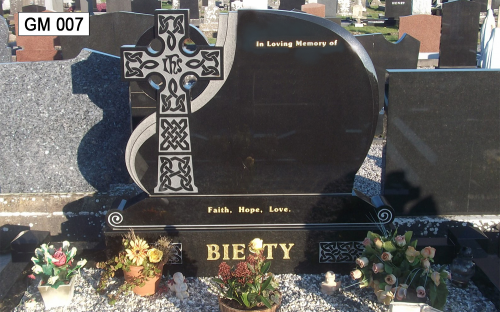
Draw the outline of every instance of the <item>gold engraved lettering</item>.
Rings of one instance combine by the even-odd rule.
[[[229,244],[225,244],[221,245],[223,246],[223,251],[224,255],[223,260],[230,260],[229,255]]]
[[[287,249],[286,244],[281,244],[281,243],[279,244],[282,249],[284,254],[283,259],[284,260],[289,260],[290,258],[290,257],[289,253],[291,249],[294,245],[294,243],[290,243],[288,248]]]
[[[267,257],[266,257],[268,260],[272,260],[273,258],[273,248],[277,248],[277,244],[263,244],[263,247],[266,248],[267,248]]]
[[[247,213],[251,214],[256,213],[262,213],[262,210],[259,208],[248,208],[244,206],[239,206],[238,208],[238,212],[241,213]]]
[[[245,248],[245,244],[232,244],[233,250],[233,259],[231,260],[245,260],[245,256],[244,254]],[[241,256],[238,255],[241,254]]]
[[[207,244],[208,254],[207,259],[208,261],[217,260],[220,258],[219,247],[217,244]]]
[[[287,213],[290,212],[289,208],[287,207],[277,207],[269,206],[269,212],[274,213],[283,212]]]

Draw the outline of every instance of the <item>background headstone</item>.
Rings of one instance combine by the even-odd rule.
[[[76,59],[61,61],[0,64],[0,77],[3,82],[0,86],[0,116],[2,127],[0,131],[4,148],[0,151],[0,193],[50,193],[107,191],[112,184],[128,183],[129,179],[124,161],[125,146],[130,134],[130,115],[127,84],[120,81],[120,68],[119,59],[111,56],[85,50]]]
[[[305,5],[305,0],[280,0],[280,3],[279,10],[301,10],[301,7],[304,3]]]
[[[161,2],[158,0],[132,0],[131,6],[132,12],[139,13],[150,14],[154,14],[154,13],[156,9],[161,9]]]
[[[50,11],[59,12],[64,12],[64,7],[63,0],[45,0],[45,4],[46,10]]]
[[[90,16],[89,23],[90,27],[89,36],[60,36],[60,42],[63,59],[70,59],[76,57],[84,47],[117,56],[119,56],[119,51],[121,46],[135,44],[143,33],[154,25],[153,15],[139,14],[128,12],[116,12]],[[124,27],[129,30],[123,31]]]
[[[22,50],[16,50],[16,58],[18,62],[40,61],[57,60],[62,58],[60,51],[56,50],[54,46],[60,46],[59,37],[55,36],[18,36],[18,29],[17,25],[18,21],[18,14],[15,15],[16,34],[17,46],[22,47]]]
[[[378,137],[385,136],[384,121],[386,91],[388,78],[387,69],[417,69],[420,42],[409,35],[405,35],[395,44],[386,40],[382,34],[368,34],[355,36],[358,41],[363,45],[374,65],[377,74],[379,93],[379,112],[377,125],[377,129],[375,135]]]
[[[306,4],[302,5],[301,10],[309,14],[325,18],[325,6],[324,4],[310,3],[308,4]]]
[[[432,0],[412,0],[412,15],[416,15],[423,14],[430,15],[432,14],[431,10],[432,6]]]
[[[500,133],[497,128],[500,123],[500,89],[497,84],[500,79],[500,71],[487,71],[479,69],[455,70],[413,70],[407,71],[389,70],[389,104],[385,170],[382,177],[383,193],[399,215],[424,215],[479,214],[494,215],[500,213]]]
[[[439,63],[439,67],[477,67],[477,52],[480,3],[464,0],[459,0],[442,4],[443,11],[441,33]]]
[[[180,9],[189,9],[190,11],[190,19],[199,19],[200,17],[199,11],[198,0],[180,0]],[[133,0],[136,1],[138,0]]]
[[[218,29],[218,24],[220,9],[215,3],[217,1],[213,0],[208,0],[208,6],[204,8],[204,17],[203,22],[204,23],[200,24],[200,29],[206,34],[212,33],[217,31]]]
[[[325,6],[325,16],[328,17],[333,17],[337,16],[337,0],[318,0],[318,2],[317,3],[326,5]]]
[[[45,6],[37,5],[27,5],[22,7],[22,12],[42,12],[46,10],[46,8]]]
[[[106,3],[106,11],[109,13],[123,11],[131,12],[132,10],[132,6],[131,4],[132,0],[107,0]]]
[[[429,15],[413,15],[411,16],[405,16],[400,18],[399,27],[399,37],[401,38],[405,33],[420,41],[420,53],[434,53],[439,52],[439,48],[441,33],[441,16]]]
[[[385,17],[388,18],[392,19],[399,20],[400,16],[407,16],[412,14],[412,0],[387,0],[385,3]]]
[[[76,0],[75,2],[75,6],[77,11],[79,10],[82,12],[96,12],[97,10],[97,5],[96,0]],[[92,10],[89,10],[89,8],[92,8]],[[90,1],[90,5],[89,3]]]
[[[338,0],[337,5],[338,3],[337,10],[337,14],[341,16],[347,16],[352,15],[352,6],[354,3],[350,0]]]
[[[0,17],[0,63],[12,62],[12,52],[10,47],[8,47],[8,41],[10,32],[9,30],[7,21],[1,16]]]

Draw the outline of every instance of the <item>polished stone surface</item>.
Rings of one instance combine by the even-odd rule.
[[[405,33],[420,41],[420,46],[419,53],[437,53],[439,52],[441,33],[441,16],[429,15],[422,15],[405,16],[400,18],[399,27],[399,37],[401,38]]]
[[[379,111],[384,107],[386,84],[388,76],[386,69],[417,69],[419,49],[420,42],[410,35],[403,35],[396,43],[392,43],[386,40],[382,34],[370,34],[366,35],[359,35],[355,38],[364,46],[374,65],[379,83]]]
[[[280,1],[279,10],[301,10],[301,6],[305,4],[305,0],[282,0]]]
[[[383,193],[398,215],[500,214],[500,131],[498,131],[500,122],[500,90],[497,85],[500,80],[500,71],[490,70],[389,70],[389,100],[387,144],[385,170],[382,177]]]
[[[89,24],[90,28],[90,36],[63,36],[59,37],[61,46],[63,59],[71,59],[77,56],[83,48],[86,48],[117,56],[119,56],[119,50],[122,45],[131,45],[135,44],[145,31],[152,27],[154,20],[152,15],[139,14],[128,12],[116,12],[90,16]],[[127,27],[127,31],[122,30]]]
[[[477,64],[476,56],[477,52],[479,20],[480,3],[464,0],[459,0],[442,4],[443,11],[441,32],[439,68],[454,67],[471,67],[475,68]]]
[[[154,14],[154,13],[156,9],[161,9],[161,1],[155,0],[132,0],[131,7],[131,11],[137,13],[150,14]]]
[[[385,4],[385,18],[393,19],[397,20],[402,16],[408,16],[412,14],[412,1],[410,0],[387,0]]]
[[[106,3],[106,12],[109,13],[117,12],[122,11],[130,12],[132,10],[131,8],[131,4],[132,0],[107,0]],[[89,33],[92,34],[92,32]]]
[[[218,93],[202,107],[189,115],[189,126],[193,164],[193,179],[200,195],[227,194],[288,194],[351,193],[355,173],[362,164],[373,138],[378,110],[378,87],[373,66],[368,56],[358,41],[338,25],[313,16],[300,13],[243,10],[238,12],[238,26],[234,63],[226,81]],[[135,165],[140,182],[150,194],[159,194],[156,189],[158,178],[158,135],[152,135],[138,150]],[[325,46],[299,46],[305,42],[325,42]],[[292,47],[278,46],[290,43]]]
[[[199,9],[198,4],[198,0],[180,0],[180,9],[189,9],[190,19],[199,19],[200,17]]]

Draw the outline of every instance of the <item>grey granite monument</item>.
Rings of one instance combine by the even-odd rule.
[[[129,179],[124,161],[125,146],[131,131],[127,84],[120,81],[120,64],[118,58],[100,53],[85,50],[75,59],[61,61],[10,63],[0,63],[0,123],[0,135],[3,147],[0,151],[0,193],[54,193],[108,191],[111,185],[127,183]]]
[[[4,18],[0,16],[0,63],[11,62],[11,57],[12,55],[11,48],[7,46],[8,42],[9,35],[9,31],[7,22]]]

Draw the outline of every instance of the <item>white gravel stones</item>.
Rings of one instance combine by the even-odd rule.
[[[108,305],[106,296],[96,294],[95,290],[100,274],[100,270],[90,268],[81,270],[81,276],[77,277],[74,297],[70,307],[53,309],[52,312],[75,311],[123,311],[128,312],[153,311],[215,312],[219,311],[217,296],[209,288],[210,283],[208,277],[196,278],[187,278],[189,298],[182,301],[176,298],[172,292],[168,291],[158,293],[150,297],[141,297],[132,293],[122,296],[114,306]],[[388,307],[376,302],[376,298],[371,289],[361,289],[356,286],[347,288],[343,287],[332,296],[322,294],[319,286],[324,276],[319,274],[309,275],[282,274],[276,276],[280,282],[280,289],[284,295],[281,308],[281,312],[306,312],[341,311],[352,312],[356,311],[379,312],[389,311]],[[492,312],[497,311],[492,303],[485,298],[473,283],[467,289],[460,289],[449,285],[449,300],[443,312],[465,311],[470,312]],[[20,303],[13,311],[44,311],[43,302],[36,288],[36,282],[32,281]],[[348,286],[354,283],[349,276],[345,275],[341,277],[343,285]],[[116,289],[122,280],[115,278],[115,283],[109,287]],[[161,285],[165,285],[167,279],[163,278]]]

